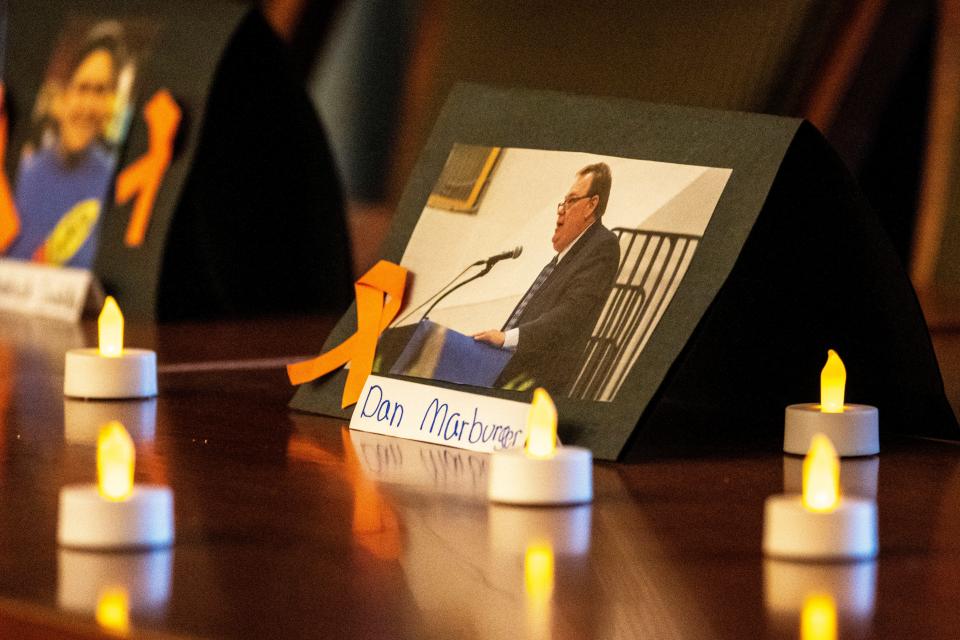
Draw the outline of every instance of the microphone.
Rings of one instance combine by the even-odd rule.
[[[422,307],[432,302],[421,318],[421,321],[427,317],[430,311],[445,297],[457,289],[489,273],[493,265],[500,261],[507,259],[515,259],[521,255],[523,247],[519,245],[510,250],[494,255],[485,260],[481,259],[469,265],[458,275],[435,294],[400,319],[397,323],[403,322]],[[455,286],[448,288],[470,269],[481,265],[484,267],[480,272]]]
[[[450,288],[437,297],[427,310],[421,317],[421,321],[427,318],[429,313],[435,308],[440,301],[461,287],[485,275],[491,271],[493,265],[500,261],[507,259],[514,259],[521,255],[523,247],[518,245],[514,249],[497,254],[485,260],[479,260],[468,267],[468,269],[475,266],[484,265],[484,268],[478,273]],[[461,275],[467,271],[465,270]]]
[[[480,260],[473,264],[477,265],[486,264],[487,268],[501,261],[507,259],[516,259],[522,254],[523,247],[519,245],[512,249],[492,256],[485,260]]]

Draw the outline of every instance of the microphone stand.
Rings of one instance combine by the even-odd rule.
[[[441,294],[468,271],[472,268],[484,264],[485,260],[481,260],[467,266],[467,267],[442,287],[434,294],[415,308],[411,310],[399,320],[395,322],[398,325],[414,314],[416,312],[428,304]]]
[[[453,287],[448,290],[436,299],[422,316],[420,322],[427,318],[432,309],[442,300],[453,292],[465,285],[489,273],[492,268],[493,264],[487,264],[481,271]]]

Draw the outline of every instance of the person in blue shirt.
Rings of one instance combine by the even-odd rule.
[[[96,249],[98,223],[114,169],[115,157],[102,141],[104,131],[113,113],[119,67],[119,40],[111,35],[88,39],[71,61],[65,86],[54,102],[50,113],[54,126],[51,135],[46,135],[39,149],[21,160],[15,188],[15,200],[21,220],[21,232],[9,250],[8,257],[62,265],[90,268]]]

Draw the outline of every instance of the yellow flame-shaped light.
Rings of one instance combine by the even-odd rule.
[[[557,410],[549,394],[542,388],[537,388],[534,393],[526,424],[528,434],[525,446],[526,455],[536,458],[548,458],[553,456],[556,448],[557,426]]]
[[[801,616],[801,640],[837,640],[837,612],[834,600],[829,594],[812,594],[805,599]]]
[[[802,478],[802,498],[804,506],[809,510],[817,512],[830,512],[835,509],[839,500],[839,483],[840,465],[838,456],[832,443],[828,437],[818,433],[813,436],[810,448],[803,463]]]
[[[99,594],[95,611],[95,619],[100,626],[110,631],[124,635],[129,632],[129,595],[124,587],[108,587]]]
[[[117,357],[122,354],[123,348],[124,318],[113,296],[107,296],[98,319],[99,339],[99,351],[101,355],[108,357]]]
[[[821,411],[825,413],[843,413],[846,376],[844,364],[836,352],[830,348],[827,361],[821,372]]]
[[[113,421],[101,427],[98,438],[97,455],[98,485],[100,495],[104,498],[111,501],[124,501],[132,494],[133,486],[135,455],[135,449],[133,441],[129,434],[121,423],[117,421]]]

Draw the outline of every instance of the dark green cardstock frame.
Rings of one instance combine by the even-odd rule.
[[[598,459],[690,453],[742,446],[778,447],[782,439],[784,405],[818,400],[819,372],[829,347],[838,349],[849,365],[848,400],[880,405],[884,433],[893,429],[955,438],[957,425],[944,397],[938,369],[914,293],[881,228],[839,160],[813,128],[799,119],[706,110],[541,92],[459,85],[450,97],[402,195],[383,258],[398,263],[453,143],[584,152],[671,163],[732,169],[732,173],[681,285],[617,396],[610,402],[588,402],[556,397],[562,442],[590,447]],[[345,374],[341,370],[299,388],[290,405],[295,409],[348,418],[352,409],[339,409]],[[333,347],[355,331],[355,312],[352,308],[335,327],[323,350]],[[527,400],[529,394],[474,388],[475,393]],[[448,386],[437,382],[412,379],[425,384]]]

